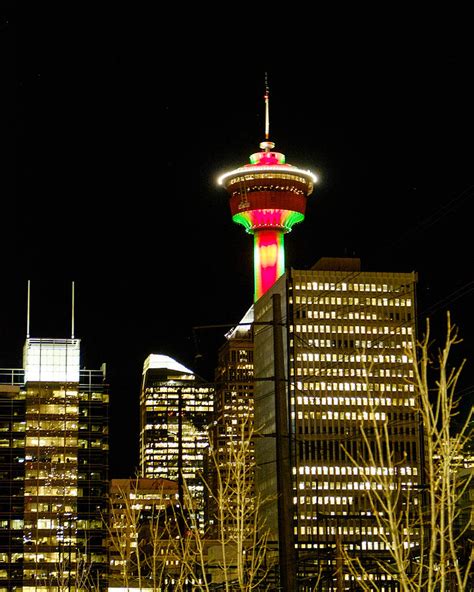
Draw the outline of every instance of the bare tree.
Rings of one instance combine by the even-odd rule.
[[[178,587],[190,581],[196,590],[209,591],[218,585],[220,590],[248,592],[270,590],[267,579],[272,559],[267,545],[268,531],[261,521],[260,511],[261,501],[254,491],[253,430],[246,419],[236,430],[237,438],[227,439],[224,455],[211,447],[209,455],[214,477],[211,484],[207,479],[203,480],[213,503],[212,525],[203,533],[199,530],[196,507],[188,489],[184,483],[184,507],[181,514],[176,515],[176,522],[181,524],[181,536],[176,537],[172,553],[177,565],[182,566],[179,575],[176,579],[177,590],[186,589]]]
[[[135,490],[119,489],[110,507],[109,542],[112,558],[118,566],[114,579],[120,586],[144,589],[183,591],[192,590],[209,592],[217,586],[224,591],[261,592],[270,589],[266,581],[271,562],[267,545],[267,532],[259,513],[261,503],[253,488],[254,458],[251,450],[253,433],[246,421],[238,427],[238,437],[228,441],[224,455],[211,448],[208,456],[216,478],[212,484],[202,476],[203,482],[214,502],[213,524],[203,530],[198,518],[200,510],[184,478],[181,501],[174,495],[165,506],[156,504],[145,512],[143,495],[139,500],[139,478]]]
[[[262,520],[260,509],[263,501],[254,489],[254,477],[255,465],[253,449],[254,432],[249,417],[238,425],[235,431],[237,437],[226,439],[224,456],[214,449],[210,451],[210,457],[214,466],[215,484],[214,490],[209,489],[210,496],[214,500],[215,516],[215,529],[220,549],[219,570],[224,574],[233,573],[233,589],[245,592],[267,589],[265,584],[271,560],[267,544],[268,530]],[[225,590],[231,590],[229,578],[224,578]]]
[[[110,494],[109,520],[107,524],[110,561],[110,576],[111,584],[127,588],[131,587],[141,589],[160,589],[166,579],[166,571],[168,563],[168,550],[171,545],[171,529],[169,525],[173,505],[177,491],[177,483],[161,479],[147,479],[138,477],[134,479],[113,480]]]
[[[56,573],[50,577],[50,584],[51,588],[60,592],[99,592],[101,588],[99,582],[94,580],[92,570],[92,566],[86,555],[76,550],[74,554],[75,561],[72,566],[69,561],[60,562],[56,564]]]
[[[394,454],[393,441],[390,437],[388,421],[370,421],[361,425],[361,436],[365,444],[365,456],[350,459],[357,467],[374,466],[383,459],[384,470],[371,474],[367,471],[359,471],[366,482],[367,495],[385,556],[376,560],[378,572],[386,574],[387,578],[395,581],[402,592],[467,591],[473,583],[469,580],[474,554],[471,540],[466,562],[460,560],[462,550],[460,543],[462,532],[456,532],[455,527],[460,510],[459,502],[469,483],[469,478],[459,479],[458,465],[469,436],[468,432],[472,409],[460,429],[454,431],[453,420],[459,411],[456,388],[463,364],[456,368],[450,366],[449,357],[453,346],[459,343],[458,332],[452,324],[448,313],[446,340],[443,347],[433,359],[431,355],[430,330],[429,321],[424,339],[406,353],[412,356],[416,405],[423,431],[424,457],[424,474],[420,484],[400,475],[403,464]],[[345,548],[343,557],[353,579],[363,590],[380,590],[383,584],[377,584],[362,559],[353,555]],[[437,376],[431,379],[434,370]],[[370,445],[375,439],[375,446]]]

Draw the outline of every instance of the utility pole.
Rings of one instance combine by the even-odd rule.
[[[296,588],[296,563],[293,524],[293,506],[292,475],[290,459],[290,444],[288,402],[285,377],[282,328],[281,305],[281,294],[272,294],[273,320],[274,370],[275,398],[276,448],[276,459],[278,506],[279,559],[280,567],[280,589],[284,592],[294,592]]]
[[[177,435],[178,439],[178,490],[179,510],[176,518],[179,538],[183,538],[185,535],[186,522],[185,517],[184,483],[183,468],[183,399],[182,388],[180,385],[177,390],[178,390],[178,431]]]
[[[178,388],[178,430],[177,434],[178,444],[178,498],[181,508],[182,512],[184,508],[184,490],[183,467],[183,410],[182,389],[180,385]]]

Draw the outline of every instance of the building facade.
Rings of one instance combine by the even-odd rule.
[[[289,419],[287,450],[291,466],[292,532],[298,565],[299,590],[311,589],[317,579],[321,590],[351,589],[351,576],[343,567],[345,553],[373,563],[379,590],[397,589],[389,575],[377,572],[376,561],[388,553],[366,489],[379,489],[382,475],[392,475],[393,487],[414,491],[422,484],[422,435],[416,407],[413,379],[413,339],[415,335],[415,291],[416,277],[414,273],[362,272],[359,260],[322,259],[310,270],[288,270],[255,305],[255,428],[268,437],[258,439],[256,448],[257,488],[263,496],[273,500],[266,506],[266,517],[274,539],[278,537],[277,502],[279,494],[275,465],[277,457],[275,411],[275,390],[271,381],[258,380],[276,376],[273,335],[268,326],[273,322],[276,294],[281,302],[285,395]],[[379,448],[376,435],[384,432],[389,440],[390,458]]]
[[[0,591],[20,590],[27,592],[66,589],[88,590],[92,579],[102,590],[107,586],[106,527],[105,523],[108,476],[108,411],[109,397],[105,379],[105,366],[97,371],[80,369],[80,339],[35,339],[27,338],[24,349],[22,369],[0,370],[0,473],[3,477],[0,483]]]
[[[254,475],[255,467],[254,438],[253,430],[254,426],[253,333],[253,306],[238,325],[227,333],[225,342],[219,350],[217,367],[215,373],[215,398],[213,419],[210,430],[212,456],[209,460],[209,475],[212,494],[209,498],[208,509],[208,522],[213,526],[212,530],[215,537],[220,537],[219,527],[225,530],[224,538],[231,539],[242,534],[242,527],[245,535],[254,527],[251,509],[255,501]],[[223,519],[218,517],[218,499],[225,494],[235,497],[235,507],[242,496],[247,511],[243,516],[243,523],[236,512],[225,512]]]
[[[211,419],[213,408],[213,387],[199,378],[190,370],[168,356],[152,354],[144,362],[140,400],[140,471],[142,477],[175,480],[178,484],[178,492],[182,504],[188,495],[195,505],[195,516],[200,528],[204,528],[204,495],[205,487],[202,477],[209,442],[207,429]]]
[[[141,590],[146,589],[154,590],[172,583],[173,560],[170,551],[170,539],[175,532],[169,527],[175,523],[172,507],[177,501],[178,490],[177,482],[163,479],[137,478],[133,479],[112,479],[110,483],[109,542],[108,546],[110,567],[109,576],[109,591],[131,589]]]

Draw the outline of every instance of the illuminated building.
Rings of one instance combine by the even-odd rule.
[[[215,373],[215,390],[214,417],[210,430],[211,446],[215,457],[210,463],[209,470],[211,490],[215,496],[209,499],[208,519],[214,527],[213,532],[218,537],[218,526],[224,528],[228,534],[242,529],[242,525],[236,523],[235,515],[226,514],[223,525],[215,518],[218,515],[216,501],[219,497],[218,470],[220,474],[220,481],[225,483],[227,490],[241,496],[243,492],[246,499],[245,504],[254,504],[254,472],[255,466],[254,443],[252,435],[254,418],[253,343],[253,307],[252,306],[239,324],[227,333],[225,342],[218,351],[218,363]],[[234,468],[240,449],[245,451],[238,476]],[[249,488],[239,489],[234,479],[241,476],[248,482]],[[244,529],[251,529],[254,524],[245,524]]]
[[[207,429],[213,409],[213,389],[188,369],[173,359],[165,355],[151,354],[144,362],[140,400],[140,469],[142,477],[168,479],[177,481],[179,486],[179,495],[182,500],[186,488],[196,504],[198,521],[202,526],[204,521],[204,484],[200,476],[203,470],[208,446]]]
[[[164,479],[137,478],[133,479],[112,479],[110,483],[110,504],[109,523],[110,527],[108,541],[110,569],[109,574],[109,590],[154,589],[153,574],[157,572],[161,576],[165,568],[162,564],[169,560],[167,549],[167,539],[170,534],[165,526],[167,510],[176,502],[178,494],[177,482]],[[153,557],[157,564],[153,567]],[[141,560],[138,566],[138,555]]]
[[[0,369],[0,591],[46,592],[61,589],[75,589],[76,581],[88,574],[102,589],[106,588],[107,560],[104,546],[106,501],[108,473],[108,396],[105,384],[105,365],[99,370],[80,369],[80,339],[45,339],[27,337],[24,348],[22,369]]]
[[[373,563],[387,551],[383,546],[365,491],[368,476],[389,470],[383,460],[370,462],[375,449],[374,429],[386,423],[396,466],[395,480],[403,488],[416,489],[422,481],[422,463],[420,426],[416,411],[411,348],[415,330],[415,273],[361,272],[359,259],[322,259],[310,270],[289,270],[255,304],[255,427],[264,437],[256,441],[256,487],[263,496],[276,500],[275,388],[271,380],[258,380],[273,377],[275,373],[273,336],[267,325],[273,320],[273,294],[280,294],[283,320],[283,353],[287,403],[289,411],[289,446],[292,480],[293,532],[298,561],[299,590],[311,589],[320,573],[320,590],[339,590],[335,575],[337,563],[342,561],[338,546],[342,545],[347,551]],[[267,505],[265,512],[274,539],[278,537],[277,510],[275,500]],[[379,590],[398,589],[386,574],[377,573]],[[344,573],[344,585],[351,586],[349,573]],[[366,429],[368,445],[361,436],[362,424]],[[308,587],[301,584],[305,577]]]
[[[218,182],[225,187],[230,196],[230,207],[233,221],[244,226],[246,232],[254,235],[254,278],[255,284],[254,301],[261,297],[285,271],[284,234],[290,232],[295,224],[301,222],[305,216],[307,197],[313,192],[313,186],[317,179],[311,171],[300,169],[285,162],[285,155],[274,151],[275,144],[269,140],[269,94],[268,87],[265,95],[266,117],[265,141],[260,144],[261,151],[250,155],[250,163],[222,175]]]

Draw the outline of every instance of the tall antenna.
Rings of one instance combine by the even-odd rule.
[[[268,152],[274,148],[275,144],[269,140],[270,130],[269,105],[269,95],[270,97],[268,82],[268,77],[266,72],[265,74],[265,93],[264,97],[265,103],[265,140],[259,144],[260,148]]]
[[[75,328],[74,324],[75,318],[74,320],[75,306],[75,283],[76,282],[72,281],[72,307],[71,328],[71,339],[74,339],[74,334]]]
[[[268,76],[266,72],[265,74],[265,97],[264,95],[265,103],[265,140],[269,140],[269,130],[270,126],[269,113],[269,95]]]
[[[26,334],[26,338],[29,339],[30,335],[30,280],[28,280],[27,283],[27,319]]]

